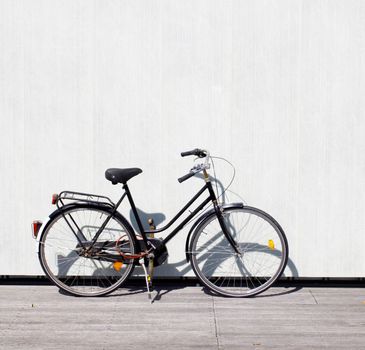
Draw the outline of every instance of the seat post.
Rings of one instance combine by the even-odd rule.
[[[144,242],[146,245],[147,247],[147,238],[145,233],[139,216],[134,202],[130,191],[128,186],[125,182],[125,184],[123,184],[123,189],[124,189],[128,199],[130,203],[131,208],[136,220],[136,221]]]

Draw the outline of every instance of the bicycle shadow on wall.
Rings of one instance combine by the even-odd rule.
[[[244,242],[241,247],[247,256],[261,254],[266,254],[265,261],[274,261],[281,258],[281,251],[276,249],[270,248],[266,245],[256,243]],[[191,264],[186,262],[186,258],[174,263],[166,263],[158,268],[159,272],[166,276],[184,276],[192,271]],[[139,214],[144,228],[148,230],[148,219],[153,219],[156,226],[162,223],[166,217],[163,213],[152,213],[148,214],[137,208]],[[203,272],[208,274],[212,274],[218,269],[218,265],[222,264],[222,260],[216,263],[210,259],[208,255],[204,254],[198,257],[198,264],[204,262]],[[274,291],[272,290],[256,297],[263,297],[283,295],[295,292],[303,287],[297,286],[284,291]],[[166,294],[171,291],[180,287],[176,285],[165,288],[156,283],[154,288],[158,292],[154,300],[160,300],[162,295]],[[208,245],[214,245],[214,248],[222,249],[226,249],[224,241],[218,233],[216,236],[211,238],[206,244]],[[252,267],[247,267],[242,261],[237,267],[241,276],[243,274],[249,278],[253,275],[249,271],[253,271]],[[289,256],[287,264],[286,271],[289,270],[289,274],[293,277],[298,277],[298,272],[294,263]],[[220,181],[213,180],[215,184],[221,191],[221,201],[225,204],[227,196],[224,187]],[[130,214],[130,221],[134,229],[138,232],[138,226],[131,209]],[[241,197],[230,190],[230,193],[238,197],[242,203],[246,203]],[[205,293],[213,295],[214,293],[204,288]],[[285,279],[285,270],[282,276]],[[196,176],[202,178],[200,174]],[[254,284],[251,280],[249,283]],[[209,271],[204,270],[209,268]]]
[[[154,301],[160,300],[161,296],[177,289],[181,289],[185,288],[187,283],[195,280],[195,278],[191,279],[186,279],[184,285],[176,281],[173,283],[166,283],[163,280],[163,275],[168,276],[184,276],[192,271],[191,265],[184,259],[174,263],[166,263],[158,267],[158,270],[164,274],[154,283],[154,289],[158,294],[154,297]],[[275,250],[265,251],[266,246],[255,243],[243,243],[240,247],[246,250],[246,254],[254,254],[256,253],[267,254],[273,259],[280,259],[281,251]],[[282,288],[278,291],[271,288],[264,293],[253,297],[254,298],[258,298],[290,294],[298,291],[302,289],[302,286],[297,286],[283,285],[280,281],[275,284],[286,289],[283,292]],[[197,258],[198,264],[203,263],[202,271],[206,274],[210,273],[213,274],[223,262],[214,262],[210,258],[203,254]],[[289,257],[286,269],[289,269],[290,275],[297,276],[298,272],[293,262]],[[242,261],[238,266],[239,271],[246,274],[249,279],[250,275],[249,269]],[[217,296],[213,292],[202,286],[204,292],[207,294]],[[219,243],[214,248],[226,248],[226,246]],[[285,273],[283,273],[282,278],[285,278]],[[159,279],[163,282],[164,283],[159,283]],[[229,263],[228,258],[226,263]]]
[[[274,262],[276,259],[280,259],[282,252],[276,249],[272,250],[268,250],[266,245],[255,243],[246,242],[239,245],[245,252],[246,256],[258,254],[267,255],[266,261],[270,260]],[[192,271],[191,265],[184,259],[174,263],[168,263],[159,267],[159,271],[168,276],[184,276]],[[202,254],[197,258],[197,264],[203,264],[201,267],[203,273],[207,275],[215,273],[224,262],[224,259],[216,262],[209,258],[208,253]],[[271,289],[262,294],[252,297],[255,298],[284,295],[293,293],[298,291],[303,288],[300,286],[293,287],[286,285],[284,291],[281,289],[278,291]],[[247,266],[240,260],[240,264],[237,264],[237,268],[241,275],[245,274],[249,280],[249,284],[253,288],[254,279],[250,280],[252,268],[252,258],[251,260],[251,266]],[[207,244],[210,247],[214,246],[214,249],[227,249],[227,246],[224,240],[222,240],[221,235],[217,234],[216,237],[211,238]],[[157,292],[156,300],[160,299],[159,295],[167,294],[167,293],[176,289],[175,287],[166,288],[159,286],[158,282],[154,285]],[[286,271],[289,269],[291,276],[298,276],[298,271],[293,261],[289,257],[288,259]],[[203,287],[204,293],[211,295],[217,295],[205,287]],[[280,281],[275,285],[283,286]],[[229,258],[226,260],[226,264],[230,263]],[[285,271],[281,277],[285,279]],[[218,280],[223,277],[216,276]],[[165,291],[161,293],[163,289]]]

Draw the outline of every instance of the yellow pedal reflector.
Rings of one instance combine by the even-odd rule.
[[[271,240],[268,240],[268,247],[272,250],[276,249],[275,248],[275,245],[273,240],[269,239]]]
[[[123,263],[118,261],[117,261],[113,263],[113,268],[118,272],[120,271],[123,265]]]

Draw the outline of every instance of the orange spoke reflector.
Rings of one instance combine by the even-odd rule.
[[[275,245],[273,240],[269,239],[271,240],[268,240],[268,247],[272,250],[276,249],[275,248]]]
[[[118,261],[113,263],[113,268],[118,272],[120,271],[123,265],[123,263]]]

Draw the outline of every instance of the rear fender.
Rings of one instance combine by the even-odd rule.
[[[211,215],[215,214],[215,212],[214,208],[212,208],[198,218],[193,225],[190,230],[187,237],[185,247],[186,259],[189,263],[190,259],[189,247],[192,233],[194,232],[198,225]],[[243,208],[244,204],[240,202],[238,203],[230,203],[219,206],[220,209],[239,208]]]
[[[42,226],[40,232],[42,235],[44,230],[47,226],[53,219],[61,214],[65,211],[71,209],[75,208],[79,208],[102,209],[112,214],[114,207],[106,203],[92,203],[78,202],[74,202],[65,205],[56,210],[50,214],[48,220]],[[136,241],[135,243],[136,249],[136,253],[140,253],[140,247],[136,239],[136,235],[134,230],[126,218],[120,213],[117,210],[114,215],[114,216],[118,218],[125,227],[131,232],[132,236]]]
[[[102,209],[106,210],[110,212],[113,208],[112,206],[104,203],[97,204],[93,203],[77,202],[73,202],[68,204],[67,204],[57,209],[49,215],[49,218],[52,219],[59,215],[62,212],[66,210],[78,207],[82,207],[96,209]]]

